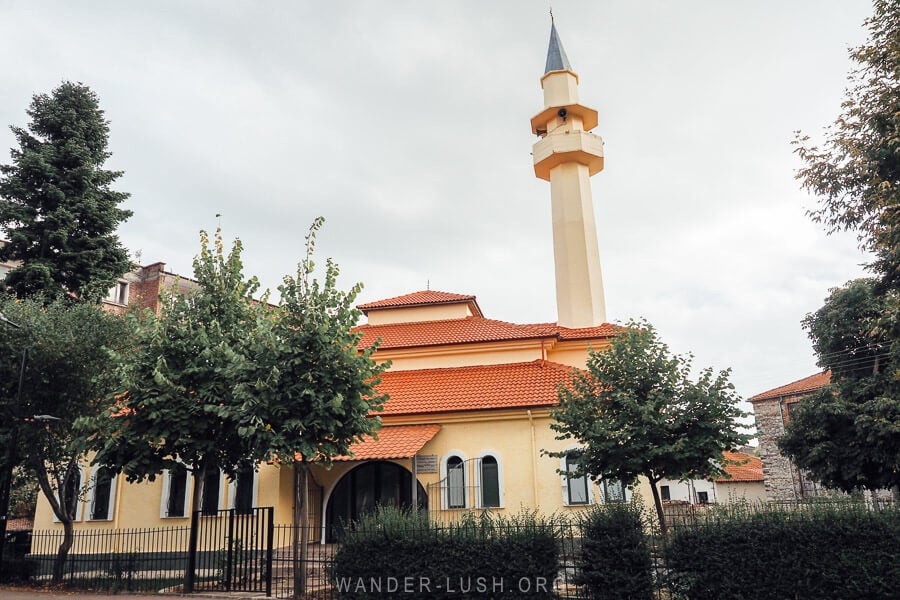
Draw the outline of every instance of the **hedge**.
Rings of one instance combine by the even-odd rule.
[[[870,510],[857,504],[811,505],[803,509],[754,512],[732,512],[719,519],[714,514],[707,523],[675,532],[669,541],[666,556],[672,591],[692,600],[719,599],[745,599],[764,600],[840,598],[845,600],[858,599],[895,599],[900,589],[900,509]]]
[[[357,600],[400,597],[437,599],[506,598],[553,599],[553,584],[558,568],[556,530],[553,520],[537,518],[533,513],[523,513],[510,518],[468,516],[461,523],[445,526],[429,523],[427,518],[394,509],[382,509],[347,530],[334,559],[333,576],[340,598]]]
[[[641,506],[634,504],[612,504],[594,507],[584,518],[581,524],[583,531],[581,570],[575,582],[585,586],[589,598],[608,600],[641,600],[653,598],[653,583],[651,554],[643,531]]]

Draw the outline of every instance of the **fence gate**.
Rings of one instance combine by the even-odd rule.
[[[262,592],[271,597],[274,528],[273,517],[273,507],[255,507],[248,510],[233,509],[221,510],[212,515],[197,511],[192,514],[187,571],[184,589],[186,593],[211,590]]]

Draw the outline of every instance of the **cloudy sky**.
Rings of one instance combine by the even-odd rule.
[[[0,124],[24,124],[32,93],[50,91],[64,79],[85,82],[97,92],[111,125],[111,167],[126,171],[116,188],[129,192],[133,218],[119,230],[124,242],[144,264],[163,260],[171,271],[189,275],[200,228],[215,229],[219,212],[225,236],[245,241],[247,270],[272,289],[295,268],[308,224],[319,214],[327,218],[318,254],[333,257],[342,267],[344,285],[364,281],[363,302],[427,288],[475,294],[487,317],[516,322],[556,321],[548,183],[533,177],[529,119],[543,108],[540,84],[549,33],[548,2],[525,1],[157,2],[0,0]],[[647,317],[677,352],[695,352],[697,366],[731,367],[738,391],[745,397],[813,373],[817,367],[799,320],[822,303],[828,289],[863,273],[853,235],[828,236],[804,215],[815,203],[793,178],[799,163],[791,148],[794,129],[816,136],[837,116],[848,69],[847,49],[866,39],[861,23],[871,10],[868,0],[555,1],[557,27],[581,85],[582,102],[599,110],[607,168],[592,179],[609,320]],[[8,163],[13,137],[0,129],[0,162]]]

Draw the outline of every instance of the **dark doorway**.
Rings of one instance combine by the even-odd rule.
[[[374,510],[376,506],[397,506],[403,508],[412,507],[412,472],[395,463],[383,461],[365,463],[347,472],[334,488],[328,502],[326,517],[328,541],[333,541],[346,523],[357,520],[362,516]],[[427,510],[427,494],[422,485],[417,482],[417,507],[419,511]]]

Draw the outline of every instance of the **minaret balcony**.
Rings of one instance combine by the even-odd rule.
[[[532,134],[546,136],[551,123],[560,120],[560,113],[562,110],[566,118],[573,117],[581,118],[582,124],[582,130],[589,131],[598,125],[598,112],[591,108],[578,104],[564,104],[566,105],[552,106],[547,108],[531,119]]]
[[[533,149],[534,170],[537,177],[549,181],[551,170],[558,165],[569,162],[575,162],[583,164],[588,167],[589,175],[593,175],[602,170],[604,166],[603,147],[603,141],[599,136],[583,131],[572,131],[563,133],[548,135],[534,144]]]

